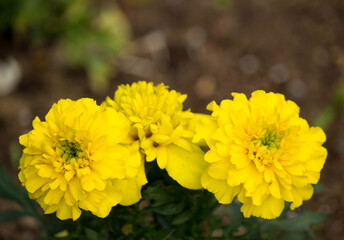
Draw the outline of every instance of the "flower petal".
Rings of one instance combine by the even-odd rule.
[[[244,203],[241,208],[241,210],[243,213],[245,217],[249,217],[252,215],[258,217],[260,217],[266,219],[273,219],[279,216],[282,212],[284,208],[284,200],[282,199],[277,199],[271,196],[269,196],[264,200],[262,204],[258,206],[254,205],[251,201],[244,202]]]
[[[171,144],[166,147],[167,153],[167,160],[166,169],[169,175],[181,185],[184,187],[191,189],[201,189],[202,187],[200,182],[201,176],[204,171],[208,165],[204,160],[204,153],[197,145],[193,144],[193,152],[187,151],[173,144]]]
[[[220,180],[213,178],[205,171],[202,176],[201,181],[203,187],[213,193],[214,193],[218,202],[224,204],[228,204],[232,202],[234,197],[239,193],[241,188],[240,186],[230,187],[225,180]]]

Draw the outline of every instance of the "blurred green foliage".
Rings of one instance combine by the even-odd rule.
[[[127,3],[125,4],[138,5],[145,5],[153,3],[159,2],[159,0],[123,0]],[[171,0],[173,1],[175,0]]]
[[[343,108],[344,100],[344,81],[338,88],[334,95],[332,102],[318,115],[314,122],[314,125],[323,128],[325,131],[335,119]]]
[[[0,166],[0,197],[14,201],[18,203],[22,208],[18,210],[9,210],[0,212],[0,224],[7,221],[14,220],[22,216],[27,215],[35,217],[40,220],[41,218],[37,212],[35,203],[31,201],[28,197],[28,193],[22,188],[18,189],[9,175],[6,171],[4,167]]]
[[[229,9],[233,6],[234,2],[234,0],[212,0],[213,7],[218,10],[223,11],[225,11]]]
[[[19,165],[19,160],[21,156],[22,152],[22,149],[18,142],[12,141],[11,143],[10,141],[8,153],[9,155],[11,166],[16,170]]]
[[[130,40],[130,27],[125,17],[118,7],[115,3],[90,0],[58,0],[54,1],[38,0],[2,0],[0,3],[0,34],[10,36],[15,41],[23,41],[29,44],[29,46],[39,46],[53,44],[58,44],[60,48],[62,55],[67,62],[73,66],[85,68],[89,77],[92,89],[96,91],[101,91],[106,87],[108,78],[115,72],[114,63],[119,53]]]

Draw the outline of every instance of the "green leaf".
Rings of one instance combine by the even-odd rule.
[[[222,214],[227,214],[232,219],[232,223],[225,228],[224,231],[224,235],[228,235],[234,232],[244,223],[245,223],[246,218],[245,220],[242,213],[240,210],[240,208],[242,204],[240,203],[235,199],[232,203],[232,204],[227,206],[224,208],[219,208],[213,213],[215,214],[219,214],[220,209]]]
[[[172,215],[180,213],[185,207],[185,203],[186,202],[182,201],[177,203],[172,203],[164,205],[161,206],[155,209],[155,213],[156,212],[162,215]]]
[[[309,232],[310,225],[319,224],[323,222],[327,219],[328,215],[324,213],[318,212],[312,212],[309,210],[304,210],[303,212],[298,215],[297,216],[286,219],[279,219],[268,221],[262,224],[261,229],[262,232],[269,232],[278,229],[289,231],[298,232]]]
[[[159,215],[158,216],[157,214],[156,219],[163,227],[163,228],[167,229],[171,229],[172,228],[168,221],[166,221],[166,220],[163,216]]]
[[[17,202],[24,208],[27,213],[33,216],[36,216],[37,214],[35,210],[35,208],[32,202],[29,198],[26,192],[21,189],[18,189],[16,185],[14,183],[12,179],[7,172],[3,166],[1,166],[0,169],[0,197],[7,198],[5,199],[13,200]]]
[[[19,144],[17,144],[19,143],[14,141],[10,143],[9,148],[9,154],[12,167],[17,168],[19,166],[19,162],[21,155],[22,150]]]
[[[19,201],[20,203],[20,195],[18,195],[18,190],[13,181],[3,166],[1,166],[0,169],[0,196],[11,200]]]
[[[318,126],[326,130],[329,126],[335,119],[339,113],[344,103],[344,83],[342,83],[339,87],[334,95],[334,97],[331,104],[320,113],[315,120],[314,123],[315,126]]]
[[[10,210],[6,211],[0,212],[0,223],[9,222],[7,221],[15,220],[23,216],[28,215],[25,211],[19,210]]]
[[[84,229],[86,237],[88,240],[98,240],[98,233],[95,231],[91,229],[87,228]]]
[[[108,227],[103,227],[101,231],[99,232],[98,237],[99,240],[105,240],[109,239],[109,231]]]
[[[326,190],[326,186],[322,184],[318,183],[318,184],[313,185],[314,190],[314,194],[316,194],[324,192]]]
[[[172,222],[171,221],[172,225],[179,225],[184,223],[193,217],[194,213],[195,212],[191,209],[186,209],[188,210],[184,210],[181,214],[174,218]]]
[[[148,187],[142,194],[143,198],[146,199],[153,200],[160,203],[165,203],[170,202],[174,200],[174,196],[173,196],[160,186],[150,186],[152,187]]]
[[[142,194],[144,199],[148,199],[154,201],[151,205],[151,207],[156,207],[169,203],[176,201],[176,200],[180,201],[180,197],[182,193],[181,189],[179,187],[171,186],[164,187],[162,186],[149,186]]]

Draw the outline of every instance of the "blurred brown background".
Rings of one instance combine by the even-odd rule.
[[[293,0],[289,1],[261,0],[214,1],[206,0],[131,0],[119,2],[120,8],[128,18],[132,33],[132,40],[113,63],[116,73],[105,89],[96,92],[89,84],[84,70],[70,67],[61,60],[55,44],[48,44],[32,47],[0,35],[0,84],[4,83],[5,62],[12,57],[18,65],[20,76],[12,89],[0,95],[0,161],[16,178],[16,172],[10,159],[14,159],[18,146],[18,136],[30,130],[33,118],[38,115],[42,120],[53,103],[62,98],[78,99],[84,97],[93,97],[100,103],[108,96],[112,96],[117,85],[142,80],[164,83],[174,89],[187,94],[186,107],[196,112],[206,112],[205,106],[214,99],[218,102],[225,98],[230,98],[230,92],[242,92],[249,95],[253,90],[260,89],[283,93],[287,98],[296,102],[301,108],[301,116],[312,123],[321,112],[331,104],[336,91],[344,81],[344,0]],[[314,210],[329,213],[330,217],[322,226],[316,226],[316,239],[344,239],[344,112],[342,108],[326,130],[328,157],[320,181],[327,189],[304,204]],[[38,232],[37,225],[30,219],[25,218],[15,222],[0,226],[0,239],[32,239]],[[15,208],[15,204],[0,199],[0,210]]]

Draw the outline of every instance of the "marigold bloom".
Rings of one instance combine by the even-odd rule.
[[[108,215],[112,207],[118,204],[129,205],[138,201],[141,197],[140,191],[142,186],[146,181],[142,159],[137,146],[126,146],[122,144],[129,131],[130,124],[127,118],[113,109],[99,106],[91,99],[82,99],[75,101],[67,99],[54,104],[42,122],[37,116],[33,122],[33,130],[27,134],[20,136],[20,143],[25,146],[20,162],[19,179],[26,188],[31,198],[36,199],[44,210],[46,214],[56,212],[57,217],[63,220],[71,218],[75,220],[81,215],[81,209],[90,211],[101,218]]]
[[[214,193],[219,202],[224,204],[231,203],[236,194],[239,201],[243,203],[241,210],[245,217],[254,216],[270,219],[278,217],[284,208],[285,201],[292,202],[291,206],[292,210],[301,205],[304,200],[309,200],[313,193],[313,188],[311,184],[317,184],[328,151],[321,145],[325,142],[326,136],[320,127],[309,127],[307,121],[299,117],[299,108],[293,101],[286,101],[283,95],[259,90],[252,93],[252,97],[248,100],[244,94],[233,93],[234,100],[223,100],[219,107],[214,101],[208,105],[208,109],[213,111],[212,118],[198,124],[194,141],[204,138],[211,149],[205,155],[205,160],[211,164],[202,176],[202,183],[203,187]]]
[[[156,86],[151,83],[141,81],[130,85],[120,85],[114,95],[114,99],[107,98],[104,105],[113,107],[116,110],[125,114],[129,119],[131,123],[131,128],[130,133],[127,139],[127,143],[138,143],[143,151],[148,162],[157,159],[158,166],[162,169],[166,169],[169,175],[184,187],[192,189],[198,189],[202,188],[200,181],[201,175],[207,165],[203,158],[203,152],[200,147],[191,141],[194,133],[191,129],[191,122],[194,116],[190,111],[183,111],[183,103],[187,96],[179,93],[173,90],[169,91],[167,86],[160,84]]]

